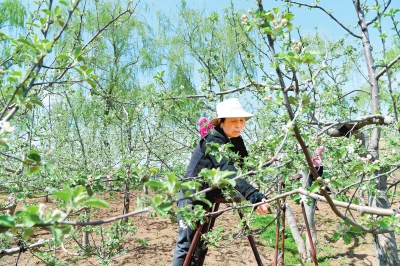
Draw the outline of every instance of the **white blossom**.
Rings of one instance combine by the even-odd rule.
[[[41,219],[42,218],[45,210],[46,206],[44,203],[40,203],[39,206],[38,215]]]
[[[58,209],[56,209],[52,214],[52,218],[58,220],[56,221],[61,221],[65,219],[67,216],[68,215],[64,212]]]
[[[12,132],[15,128],[16,127],[11,126],[9,122],[0,122],[0,134],[4,133],[8,133]]]
[[[183,229],[184,231],[186,229],[188,225],[182,220],[179,220],[179,227]]]
[[[350,145],[346,147],[346,148],[349,154],[350,152],[350,154],[354,153],[355,149],[354,150],[354,146],[355,145],[351,144]]]

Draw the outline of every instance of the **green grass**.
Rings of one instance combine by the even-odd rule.
[[[264,229],[260,235],[260,238],[264,240],[265,245],[269,247],[273,250],[275,249],[276,230],[275,226],[274,217],[269,215],[254,215],[251,224],[252,228],[260,229],[272,222],[270,226]],[[285,265],[294,265],[311,266],[315,265],[314,262],[301,263],[300,256],[297,246],[293,238],[290,228],[286,227],[285,230],[285,252],[284,257]],[[317,258],[319,266],[331,266],[330,258],[337,258],[338,254],[337,253],[338,251],[331,245],[324,245],[320,243],[318,246]],[[279,251],[281,247],[281,238],[279,244]],[[346,265],[345,261],[344,263],[340,262],[340,265]],[[304,236],[302,240],[305,240]]]
[[[285,253],[284,255],[285,265],[295,265],[300,263],[300,256],[298,252],[297,246],[292,236],[292,234],[289,228],[285,228],[285,244],[284,242]],[[261,234],[260,233],[260,238],[264,240],[266,245],[274,249],[275,249],[276,230],[274,221],[269,227],[265,228]],[[251,223],[252,228],[261,229],[274,220],[274,217],[269,215],[254,215],[254,219]],[[281,247],[281,238],[279,244],[279,251]]]

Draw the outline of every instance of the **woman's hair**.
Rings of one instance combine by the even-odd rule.
[[[221,118],[220,122],[216,127],[215,125],[214,129],[221,134],[226,137],[226,135],[224,131],[220,126],[220,125],[225,119],[226,118]]]

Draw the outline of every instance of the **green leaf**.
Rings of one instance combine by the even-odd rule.
[[[27,156],[27,157],[32,160],[38,162],[42,161],[41,160],[41,156],[38,154],[32,153]]]
[[[10,227],[11,228],[15,226],[15,221],[13,217],[11,216],[0,216],[0,227],[2,226],[6,227]]]
[[[97,84],[94,80],[90,79],[85,80],[90,84],[88,85],[92,85],[90,86],[94,88],[98,85]]]
[[[51,192],[53,195],[60,199],[64,201],[69,201],[71,198],[71,194],[70,194],[67,192],[59,190],[55,190]]]
[[[22,224],[27,228],[32,227],[36,224],[41,223],[41,220],[38,215],[34,214],[29,214],[27,215],[22,217]]]
[[[351,243],[351,239],[352,239],[351,235],[347,233],[346,233],[343,235],[343,239],[346,244],[350,244]]]
[[[79,196],[84,190],[85,189],[84,186],[78,186],[74,188],[72,194],[73,197],[75,198]]]
[[[56,56],[58,57],[57,58],[61,59],[62,60],[69,60],[70,58],[70,57],[64,54],[60,54]]]
[[[151,180],[145,183],[145,185],[149,187],[155,187],[164,188],[165,185],[161,182],[153,180]]]
[[[164,215],[166,215],[168,211],[172,208],[172,203],[170,202],[165,202],[161,203],[158,207],[158,211],[162,211],[160,212]]]
[[[335,232],[333,235],[333,239],[336,241],[340,239],[341,235],[339,232]]]
[[[101,199],[95,198],[89,198],[84,204],[84,206],[95,206],[109,208],[109,205],[107,201]]]
[[[13,76],[9,76],[9,78],[8,76],[6,80],[12,82],[18,82],[18,78],[17,78]]]
[[[91,197],[93,195],[93,191],[91,187],[89,187],[91,186],[87,187],[86,192],[87,190],[88,195]]]
[[[288,20],[292,20],[293,19],[295,15],[292,13],[288,13],[286,12],[282,14],[282,18],[284,18]]]
[[[311,194],[312,193],[316,193],[320,191],[320,185],[316,183],[313,183],[310,189]]]
[[[265,32],[263,33],[265,33],[269,35],[272,35],[274,33],[272,29],[269,27],[265,27],[261,29]]]
[[[299,204],[301,199],[300,195],[299,194],[295,194],[292,198],[293,201],[297,204]]]
[[[25,207],[25,210],[33,214],[37,214],[39,210],[39,206],[37,205],[31,205],[33,206],[29,206]]]
[[[78,47],[74,49],[73,54],[75,58],[76,58],[80,56],[82,51],[82,47],[78,46]]]
[[[224,183],[232,187],[235,187],[236,183],[236,181],[231,179],[225,179],[223,183]]]
[[[178,181],[178,179],[174,173],[170,173],[167,175],[168,181],[171,185],[175,186],[175,185]]]
[[[184,183],[177,184],[176,189],[189,189],[193,188],[198,189],[202,184],[198,182],[194,181],[188,181],[186,182],[182,182]]]
[[[44,106],[40,98],[36,96],[33,96],[29,98],[29,101],[34,104],[37,105],[39,105],[43,107]]]
[[[59,15],[61,10],[59,6],[56,6],[54,10],[54,14],[58,15],[58,13]]]
[[[25,39],[21,39],[23,38],[17,40],[17,41],[27,45],[33,48],[35,48],[35,47],[32,43]]]
[[[246,31],[249,31],[247,32],[251,31],[254,25],[253,24],[249,24],[246,28]]]
[[[291,96],[289,96],[289,103],[292,104],[296,104],[298,101],[299,100],[295,97]]]
[[[330,183],[333,187],[340,187],[341,185],[338,181],[334,180],[331,180]]]
[[[386,217],[379,221],[380,226],[382,229],[387,228],[389,227],[390,223],[390,221],[388,217]]]
[[[48,175],[51,175],[52,171],[52,164],[48,162],[47,161],[44,165],[44,168]]]
[[[209,206],[210,206],[211,208],[212,204],[208,199],[204,198],[199,198],[197,199],[203,202]]]
[[[60,246],[61,244],[62,233],[63,233],[61,229],[59,228],[52,227],[51,230],[52,235],[53,235],[55,240],[56,246]]]
[[[362,233],[362,231],[359,227],[351,226],[349,230],[351,231],[349,232],[358,233]]]
[[[144,209],[145,207],[145,205],[143,201],[141,196],[137,196],[137,209],[140,210]]]
[[[51,16],[51,14],[52,14],[50,10],[46,9],[42,9],[41,12],[43,12],[49,16]]]
[[[28,175],[31,175],[36,173],[40,171],[40,166],[34,166],[30,168],[28,172]]]
[[[34,232],[34,229],[32,228],[28,228],[23,232],[22,237],[24,240],[25,240],[31,236]]]

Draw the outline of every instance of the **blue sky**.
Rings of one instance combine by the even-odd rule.
[[[317,26],[320,37],[322,34],[327,38],[333,40],[337,40],[343,37],[347,32],[336,22],[320,9],[310,9],[306,7],[300,8],[294,5],[291,10],[295,15],[293,23],[294,27],[300,26],[300,30],[302,35],[314,34]],[[352,0],[320,0],[320,6],[327,10],[331,11],[333,16],[344,25],[353,30],[355,34],[360,35],[360,30],[357,26],[358,18]],[[185,0],[188,6],[199,10],[203,10],[207,13],[210,12],[221,12],[231,4],[231,0]],[[142,3],[148,4],[153,3],[156,10],[160,10],[172,16],[178,8],[177,7],[181,2],[181,0],[142,0]],[[382,43],[377,30],[371,27],[369,29],[370,39],[374,53],[378,53],[382,51]],[[256,4],[256,0],[232,0],[235,8],[244,12],[250,9],[253,10],[257,8]],[[343,87],[344,91],[348,91],[365,85],[365,80],[362,78],[355,78],[348,81]],[[387,32],[389,37],[386,42],[386,48],[390,48],[393,43],[390,28],[393,23],[383,22],[382,24],[383,30]],[[282,0],[263,0],[264,9],[271,9],[275,7],[282,7]],[[400,9],[400,0],[392,0],[390,7]],[[376,16],[376,12],[372,11],[367,15],[367,21]],[[366,77],[368,75],[364,64],[360,61],[361,69]],[[299,2],[312,5],[313,0],[296,0]],[[354,38],[350,37],[345,41],[354,46]],[[367,4],[374,4],[376,0],[367,0]],[[400,11],[395,19],[400,20]],[[380,59],[381,55],[374,58]],[[196,77],[193,78],[197,81]]]
[[[321,10],[317,9],[299,8],[294,5],[292,11],[295,15],[294,26],[300,26],[303,35],[315,31],[316,26],[320,32],[333,39],[338,39],[344,35],[345,31],[325,13]],[[321,0],[320,5],[327,10],[332,10],[332,15],[334,16],[345,25],[355,26],[357,23],[357,15],[354,8],[352,0]],[[188,6],[211,12],[215,11],[220,12],[225,8],[230,6],[231,0],[186,0]],[[181,0],[142,0],[142,3],[153,3],[156,8],[173,14]],[[236,9],[243,9],[244,11],[256,8],[256,0],[233,0],[233,3]],[[271,8],[282,6],[281,1],[263,0],[264,9],[273,9]],[[400,0],[393,0],[390,7],[393,8],[400,8]],[[374,46],[379,46],[378,50],[380,50],[381,41],[376,38],[372,38],[372,41],[377,40]],[[303,3],[312,4],[313,0],[297,0]],[[369,18],[375,17],[375,12],[371,12]],[[378,36],[372,31],[370,31],[371,36]],[[359,34],[359,29],[356,29],[354,33]],[[369,3],[374,3],[375,1],[368,0]],[[383,22],[383,26],[385,30],[385,25]]]

